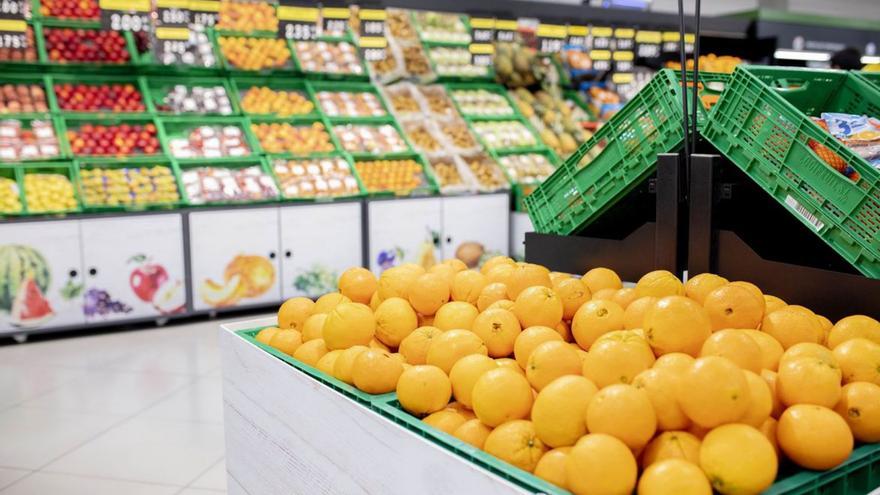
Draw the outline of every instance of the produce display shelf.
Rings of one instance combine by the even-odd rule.
[[[264,157],[257,155],[246,157],[240,157],[232,158],[219,162],[215,159],[192,159],[184,161],[174,160],[175,168],[179,172],[180,193],[182,202],[186,205],[192,207],[204,207],[231,206],[244,204],[255,205],[274,203],[280,201],[280,194],[274,197],[259,199],[249,199],[237,200],[227,199],[215,201],[194,202],[186,190],[183,174],[187,170],[205,167],[210,168],[221,168],[238,169],[256,166],[260,168],[266,176],[271,177],[277,189],[277,183]]]
[[[283,116],[287,118],[312,117],[318,117],[322,116],[309,85],[305,79],[281,77],[236,75],[229,79],[232,90],[229,96],[242,114],[254,117],[261,117],[265,116],[280,117],[276,114],[262,114],[247,112],[242,105],[242,100],[249,89],[256,87],[263,87],[279,91],[295,91],[303,95],[313,106],[312,110],[307,113]]]
[[[51,93],[50,102],[52,111],[63,115],[84,116],[96,119],[111,118],[118,116],[140,116],[152,114],[156,111],[148,96],[149,92],[145,76],[106,74],[101,75],[89,74],[72,74],[56,74],[47,76]],[[55,87],[62,84],[85,85],[126,84],[127,83],[134,85],[142,98],[144,110],[134,112],[115,112],[111,110],[101,111],[81,111],[61,109]]]
[[[680,73],[664,68],[649,83],[589,139],[584,143],[533,193],[524,200],[536,232],[568,235],[583,229],[655,171],[657,154],[678,151],[685,141],[682,123]],[[728,75],[700,72],[701,93],[716,91],[708,87],[708,83],[726,83]],[[707,111],[703,105],[698,105],[698,126],[705,126]],[[690,106],[693,88],[692,83],[688,91],[688,102]],[[592,160],[583,165],[584,157]]]
[[[232,109],[232,115],[241,115],[240,101],[234,88],[234,81],[230,78],[206,76],[181,75],[179,76],[144,76],[146,87],[145,97],[155,115],[162,116],[222,116],[218,113],[178,112],[161,109],[163,99],[174,86],[181,85],[188,88],[199,87],[221,87],[225,90]]]
[[[431,55],[431,51],[435,48],[439,48],[462,49],[467,51],[467,45],[452,45],[440,42],[441,43],[422,41],[422,47],[432,73],[436,76],[436,83],[493,83],[495,74],[493,66],[486,66],[483,74],[468,75],[448,74],[440,74],[437,70],[437,65]]]
[[[880,172],[810,119],[824,111],[880,116],[880,91],[861,78],[847,72],[761,67],[738,67],[703,131],[704,136],[778,202],[786,206],[798,219],[864,275],[880,279]],[[819,154],[825,154],[830,161],[851,167],[861,176],[855,181],[836,171]]]
[[[349,385],[256,340],[256,336],[265,326],[234,331],[237,336],[335,391],[421,437],[532,493],[544,493],[558,495],[570,493],[525,471],[519,469],[477,448],[426,424],[402,409],[394,392],[377,395],[367,394]],[[831,470],[822,472],[802,470],[790,465],[782,466],[774,484],[764,493],[768,495],[794,495],[867,493],[880,482],[880,444],[867,444],[856,447],[846,462]]]
[[[83,211],[81,198],[77,187],[75,165],[71,162],[35,162],[16,166],[16,171],[19,175],[23,201],[22,205],[24,211],[28,214],[51,215],[61,215],[79,213]],[[73,194],[76,201],[76,207],[69,209],[32,212],[28,201],[29,199],[24,189],[27,174],[42,174],[40,173],[53,174],[60,174],[67,178],[73,189]]]
[[[46,106],[46,112],[10,112],[4,113],[0,112],[0,120],[11,118],[35,117],[46,116],[56,107],[54,101],[54,92],[48,75],[25,72],[12,73],[4,71],[0,76],[0,86],[9,84],[13,85],[26,84],[39,86],[43,90]]]
[[[325,203],[364,198],[367,194],[366,189],[357,171],[353,165],[352,158],[346,154],[338,151],[329,153],[314,153],[305,158],[294,156],[293,157],[274,155],[270,155],[266,157],[267,165],[275,181],[279,188],[280,200],[284,202],[301,203]],[[354,177],[358,185],[359,192],[356,194],[347,194],[328,196],[319,196],[291,197],[285,196],[281,181],[274,169],[274,164],[276,160],[281,160],[285,161],[303,159],[319,159],[322,158],[340,158],[344,159],[352,176]]]
[[[172,161],[163,156],[149,163],[100,163],[96,163],[89,160],[75,160],[73,166],[76,181],[74,185],[80,198],[83,212],[133,212],[159,210],[170,210],[186,206],[182,194],[183,190],[179,170]],[[160,165],[168,167],[172,172],[176,189],[178,193],[178,201],[159,203],[127,204],[111,205],[91,204],[87,201],[83,190],[82,171],[93,169],[114,169],[129,168],[141,166],[150,167],[148,166]]]
[[[162,129],[155,118],[147,114],[106,114],[99,118],[92,115],[66,114],[66,116],[57,118],[63,134],[59,136],[59,141],[64,154],[77,159],[85,159],[97,162],[114,162],[118,161],[133,162],[141,162],[165,158],[162,146],[164,138]],[[71,147],[69,132],[79,128],[84,125],[120,125],[123,124],[153,124],[156,128],[156,135],[160,145],[156,152],[152,154],[108,155],[86,155],[74,154]]]
[[[330,131],[340,150],[359,160],[374,159],[397,159],[403,157],[408,157],[416,152],[410,141],[399,122],[390,114],[386,117],[361,118],[351,119],[347,118],[329,119],[331,127]],[[376,127],[389,125],[395,129],[406,146],[405,150],[389,152],[352,151],[346,150],[342,144],[342,140],[336,131],[334,127],[346,125]]]
[[[238,32],[224,31],[220,31],[209,29],[208,33],[216,50],[217,57],[221,67],[227,72],[231,74],[243,74],[264,75],[280,73],[291,76],[301,75],[297,69],[295,54],[292,50],[290,42],[282,38],[278,38],[275,33],[267,34],[269,33],[256,32],[248,34]],[[253,70],[240,68],[230,62],[225,52],[222,51],[220,40],[228,38],[258,39],[267,40],[281,40],[285,45],[288,57],[282,66],[268,67]]]
[[[161,140],[165,155],[181,163],[192,161],[234,162],[259,156],[259,148],[258,143],[251,130],[248,119],[244,117],[228,116],[169,116],[157,118]],[[242,136],[250,151],[248,155],[238,156],[227,156],[211,158],[201,157],[194,157],[186,158],[174,156],[170,147],[170,140],[183,135],[189,131],[203,125],[208,126],[236,126],[242,131]]]

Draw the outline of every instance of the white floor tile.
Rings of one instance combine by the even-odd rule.
[[[47,495],[51,494],[80,495],[170,495],[178,493],[179,487],[140,483],[127,481],[93,478],[75,476],[63,474],[39,472],[35,473],[3,490],[0,490],[1,495]]]
[[[31,473],[31,471],[27,470],[14,469],[8,468],[0,468],[0,490],[18,480]]]
[[[204,423],[190,423],[140,418],[135,418],[125,422],[47,466],[46,471],[89,476],[185,486],[217,462],[224,452],[223,426]]]
[[[80,370],[40,366],[35,366],[4,364],[0,366],[0,408],[16,404],[40,395],[83,376],[84,372]]]
[[[192,381],[191,377],[154,372],[147,373],[112,372],[103,371],[89,371],[80,378],[68,383],[61,387],[33,399],[23,402],[23,406],[36,407],[58,411],[86,412],[120,414],[134,414],[154,404],[161,399],[182,388]]]
[[[103,414],[88,414],[64,412],[16,406],[0,412],[0,466],[36,470],[53,460],[98,435],[123,419],[119,416]]]
[[[102,369],[114,371],[126,371],[150,373],[156,372],[195,375],[203,374],[220,366],[219,350],[209,344],[183,340],[179,341],[174,340],[161,343],[148,351],[130,355],[124,359],[117,360],[106,364]]]
[[[226,491],[227,487],[227,474],[226,470],[225,459],[221,459],[206,472],[190,485],[193,488],[199,488]]]
[[[139,417],[215,423],[223,424],[222,380],[218,377],[205,376],[199,378],[193,383],[175,392],[140,414]]]

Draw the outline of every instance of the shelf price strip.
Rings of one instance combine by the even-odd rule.
[[[385,35],[385,27],[387,16],[387,12],[383,9],[361,9],[358,13],[358,17],[360,21],[359,40],[359,48],[361,49],[364,59],[371,62],[380,61],[385,59],[388,45]]]
[[[27,35],[26,37],[27,25],[25,19],[26,10],[24,0],[0,0],[0,48],[19,49],[27,48]]]
[[[495,41],[508,43],[514,41],[518,26],[518,21],[509,19],[495,19],[494,25],[495,37]]]
[[[150,0],[99,0],[100,16],[100,20],[101,28],[114,31],[149,32],[151,29],[151,4]]]
[[[348,26],[350,15],[350,7],[323,7],[321,10],[321,31],[323,35],[329,35],[340,36],[344,34]]]
[[[678,53],[678,44],[680,40],[680,33],[675,31],[662,32],[662,53]],[[691,33],[685,33],[685,49],[686,53],[692,53],[693,51],[695,39],[695,35]]]
[[[538,51],[544,53],[557,53],[561,51],[564,45],[567,32],[566,26],[561,25],[543,24],[539,24],[536,32],[538,41]]]
[[[278,37],[299,41],[315,40],[317,38],[318,22],[318,16],[319,12],[317,8],[292,5],[286,5],[280,4],[277,8],[276,14],[279,20],[278,29]]]
[[[658,31],[637,31],[635,39],[636,47],[635,51],[637,56],[641,58],[658,58],[661,54],[662,33]]]
[[[478,66],[490,66],[493,62],[494,47],[493,42],[495,35],[495,18],[471,18],[470,22],[471,26],[471,42],[469,46],[469,51],[471,55],[471,64]]]
[[[572,46],[583,47],[587,45],[589,30],[587,26],[569,25],[567,28],[567,37],[566,44]]]
[[[211,27],[215,25],[219,18],[219,1],[215,0],[189,0],[189,9],[191,13],[191,23],[197,25],[207,27]]]

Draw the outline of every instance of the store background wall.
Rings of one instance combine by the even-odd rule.
[[[722,0],[709,0],[701,2],[701,9],[704,15],[719,15],[764,8],[818,15],[829,15],[840,17],[863,19],[875,19],[880,20],[880,1],[876,0]],[[653,0],[651,9],[656,11],[669,12],[677,12],[678,0]],[[686,11],[690,13],[693,11],[694,0],[684,0]]]

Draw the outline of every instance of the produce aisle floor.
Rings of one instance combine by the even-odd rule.
[[[195,323],[82,337],[53,339],[19,345],[0,346],[0,495],[39,495],[63,493],[69,495],[215,495],[226,492],[221,374],[217,334],[222,320],[202,320]],[[257,316],[236,316],[236,321]]]

